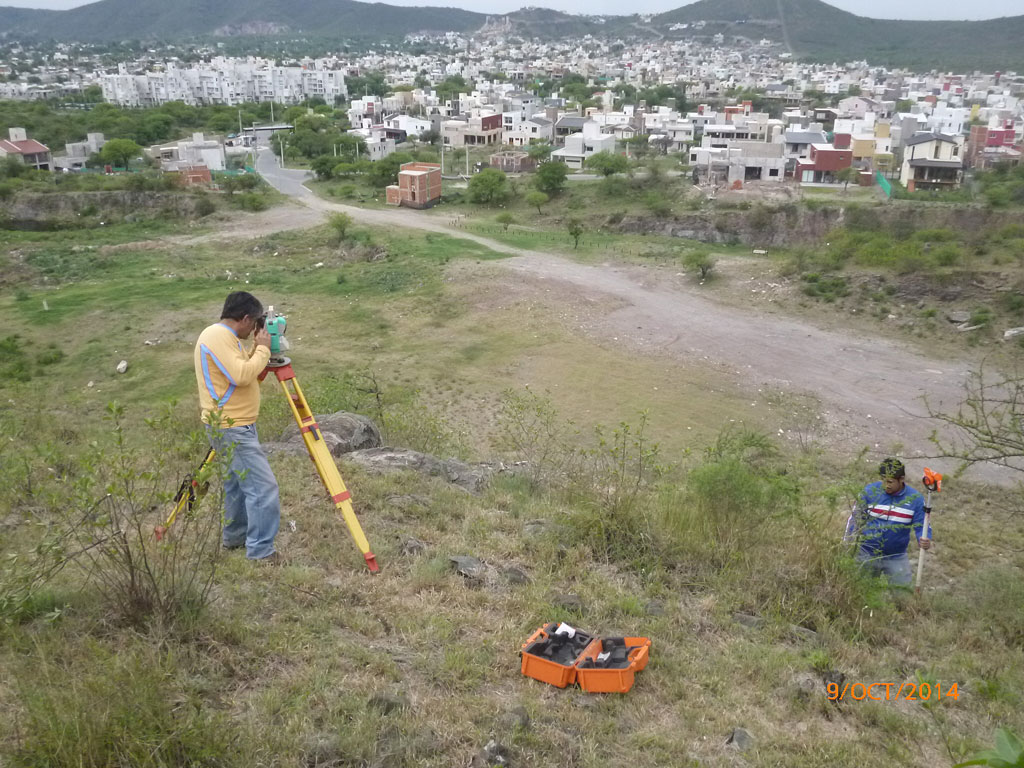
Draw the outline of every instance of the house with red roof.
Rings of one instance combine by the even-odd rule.
[[[0,139],[0,161],[9,156],[14,156],[27,166],[40,170],[48,171],[52,169],[51,153],[48,147],[37,141],[28,138],[24,128],[9,128],[9,139]]]

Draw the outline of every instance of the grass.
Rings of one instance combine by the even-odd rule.
[[[514,764],[596,766],[725,765],[741,759],[723,744],[733,727],[746,727],[758,741],[742,758],[750,766],[941,765],[986,743],[993,723],[1022,728],[1021,521],[990,512],[1002,491],[952,482],[937,504],[938,553],[929,560],[921,599],[897,601],[849,568],[837,545],[843,519],[841,475],[855,485],[870,480],[871,467],[847,465],[807,444],[805,451],[779,455],[765,442],[715,441],[721,426],[766,427],[745,396],[710,371],[602,347],[577,333],[569,296],[547,296],[502,271],[493,251],[449,236],[360,231],[389,254],[383,262],[348,261],[325,227],[242,244],[125,248],[93,261],[102,250],[69,252],[56,233],[21,234],[5,248],[29,254],[0,295],[0,307],[34,363],[29,382],[0,381],[3,423],[22,439],[3,444],[0,466],[0,544],[7,553],[31,548],[47,509],[67,489],[48,468],[73,467],[90,442],[108,439],[101,409],[110,398],[124,402],[135,423],[173,395],[175,430],[194,430],[192,344],[228,290],[247,287],[288,314],[296,369],[316,412],[345,407],[375,413],[364,372],[375,373],[388,408],[421,408],[448,428],[448,446],[470,458],[528,458],[498,451],[498,405],[505,388],[546,392],[572,440],[604,458],[591,427],[630,420],[644,407],[665,468],[628,504],[610,486],[607,462],[590,485],[502,474],[478,497],[418,474],[373,475],[343,458],[339,462],[384,573],[371,579],[303,457],[272,456],[284,506],[280,541],[287,565],[257,570],[236,554],[224,555],[212,607],[175,627],[130,628],[120,623],[73,568],[61,573],[18,620],[0,631],[0,753],[10,765],[310,765],[445,766],[465,764],[492,737],[509,748]],[[627,696],[588,697],[521,678],[516,651],[539,624],[560,618],[597,632],[644,634],[654,639],[653,661]],[[852,680],[904,681],[920,671],[969,692],[932,715],[915,703],[826,702],[821,675],[836,669]],[[266,388],[260,434],[268,440],[290,423],[286,403]],[[480,582],[469,582],[450,569],[449,555],[475,555],[494,569]],[[732,621],[734,611],[760,614],[765,625],[751,630]],[[103,245],[137,242],[138,232],[111,229]],[[524,569],[530,581],[512,585],[500,573],[510,565]],[[402,555],[402,540],[410,535],[426,543],[422,554]],[[562,592],[580,596],[582,612],[556,608]],[[512,725],[512,709],[522,706],[533,720],[527,728]],[[807,693],[794,683],[799,675],[813,675],[822,688]],[[36,366],[52,342],[65,356]],[[791,623],[817,630],[813,640],[792,635]],[[112,370],[122,356],[131,363],[123,376]],[[810,419],[816,404],[805,402],[797,416]],[[405,697],[393,710],[380,697]]]

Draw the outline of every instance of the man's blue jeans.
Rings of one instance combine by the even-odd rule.
[[[227,455],[229,447],[233,445],[230,469],[225,480],[225,513],[222,541],[224,547],[233,548],[245,546],[247,557],[253,561],[265,558],[275,553],[274,540],[280,524],[280,509],[277,482],[259,443],[255,424],[224,428],[217,434],[207,426],[210,444],[222,457]]]
[[[907,552],[886,556],[861,548],[856,555],[856,560],[876,575],[885,575],[888,579],[889,584],[895,586],[910,586],[912,581],[912,574]]]

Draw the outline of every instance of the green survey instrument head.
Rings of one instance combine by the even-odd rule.
[[[280,366],[289,363],[288,358],[284,357],[283,352],[289,348],[285,333],[287,325],[286,317],[274,312],[274,306],[270,306],[266,315],[264,326],[271,338],[269,366]]]

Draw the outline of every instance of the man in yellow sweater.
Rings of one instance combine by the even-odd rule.
[[[265,315],[262,305],[251,293],[240,291],[228,294],[219,322],[206,328],[199,337],[193,354],[202,417],[212,446],[222,456],[230,455],[231,465],[225,484],[225,513],[222,541],[224,547],[230,549],[245,547],[248,559],[274,563],[278,556],[273,542],[279,527],[280,512],[277,482],[259,442],[255,424],[260,408],[259,374],[265,369],[270,355],[270,337],[261,322]],[[244,349],[240,340],[249,338],[255,330],[254,345],[250,352]]]

